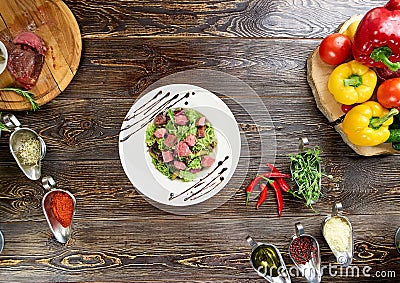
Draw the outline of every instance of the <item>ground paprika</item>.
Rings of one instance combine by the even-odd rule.
[[[50,206],[54,216],[57,221],[65,228],[70,226],[71,225],[74,212],[74,202],[70,195],[68,193],[61,191],[56,191],[52,193],[52,196]]]

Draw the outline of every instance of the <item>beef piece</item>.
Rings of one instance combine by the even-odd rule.
[[[159,139],[164,137],[167,132],[168,131],[164,128],[160,128],[158,129],[154,132],[154,136],[157,138],[159,138]]]
[[[182,108],[181,110],[174,112],[174,114],[175,116],[180,115],[184,115],[185,113],[185,112]]]
[[[214,158],[210,156],[203,156],[201,160],[201,165],[204,167],[211,167],[214,162],[215,162],[215,158]]]
[[[167,120],[166,116],[162,113],[158,114],[155,118],[154,123],[157,125],[162,125],[166,123],[167,121]]]
[[[174,135],[170,134],[169,133],[165,139],[164,138],[164,143],[166,146],[171,148],[172,147],[176,144],[177,140],[177,137]]]
[[[174,163],[174,167],[179,170],[185,170],[186,168],[186,166],[184,162],[179,161],[175,160]]]
[[[205,126],[206,119],[203,115],[203,117],[200,117],[196,122],[196,126]]]
[[[203,138],[205,137],[205,126],[201,126],[199,127],[198,128],[198,129],[197,133],[198,137]]]
[[[174,116],[174,120],[176,124],[182,126],[186,125],[189,120],[188,119],[184,114],[180,114],[182,115],[178,115]]]
[[[172,153],[169,151],[164,151],[162,152],[163,162],[166,163],[171,162],[173,159]]]
[[[21,32],[14,38],[13,43],[16,45],[25,45],[30,47],[39,54],[44,56],[47,49],[43,41],[39,36],[32,32]]]
[[[201,168],[196,168],[198,169],[190,169],[189,171],[194,174],[195,174],[201,171]]]
[[[194,146],[196,142],[196,136],[191,134],[187,136],[184,141],[190,146]]]
[[[184,157],[190,155],[191,152],[187,143],[183,141],[181,141],[181,143],[180,141],[176,147],[176,151],[177,149],[178,156]]]
[[[31,89],[37,82],[43,66],[44,62],[44,56],[36,52],[32,49],[28,47],[24,46],[18,46],[10,53],[7,67],[10,72],[17,81],[27,90]]]
[[[43,40],[39,36],[32,32],[21,32],[14,38],[13,43],[15,44],[15,48],[10,52],[7,66],[10,72],[18,83],[27,90],[31,89],[36,84],[42,69],[45,59],[44,55],[47,50]]]

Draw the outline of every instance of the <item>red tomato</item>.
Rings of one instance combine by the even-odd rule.
[[[378,88],[377,93],[377,99],[378,101],[383,107],[388,108],[399,108],[400,106],[400,78],[393,78],[383,82]]]
[[[342,111],[345,113],[349,112],[353,107],[353,105],[347,105],[343,104],[341,107]]]
[[[345,35],[338,33],[333,34],[329,35],[323,39],[320,45],[319,50],[320,58],[326,63],[332,65],[338,65],[342,63],[347,59],[349,59],[351,55],[351,41],[349,37]]]

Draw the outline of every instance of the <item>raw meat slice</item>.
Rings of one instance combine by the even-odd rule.
[[[203,156],[201,160],[201,165],[204,167],[211,167],[214,162],[215,162],[215,158],[214,158],[210,156]]]
[[[180,141],[176,147],[176,148],[178,155],[179,156],[183,157],[188,156],[190,155],[191,151],[187,143],[183,141]]]
[[[190,135],[187,136],[184,141],[190,146],[194,146],[196,142],[196,140],[197,140],[195,135],[190,134]]]
[[[166,146],[171,148],[172,147],[176,144],[177,140],[177,137],[174,135],[170,134],[169,133],[165,139],[164,138],[164,143]]]
[[[174,163],[174,167],[179,170],[185,170],[186,168],[186,166],[184,162],[179,161],[175,160]]]
[[[171,162],[173,159],[172,153],[169,151],[164,151],[162,152],[163,162],[166,163]]]

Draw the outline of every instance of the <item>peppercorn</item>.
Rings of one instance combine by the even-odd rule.
[[[311,258],[312,260],[312,253],[316,251],[316,247],[314,246],[310,237],[304,236],[300,236],[302,237],[298,237],[293,240],[290,246],[290,254],[294,261],[298,264],[303,265],[307,263]]]

